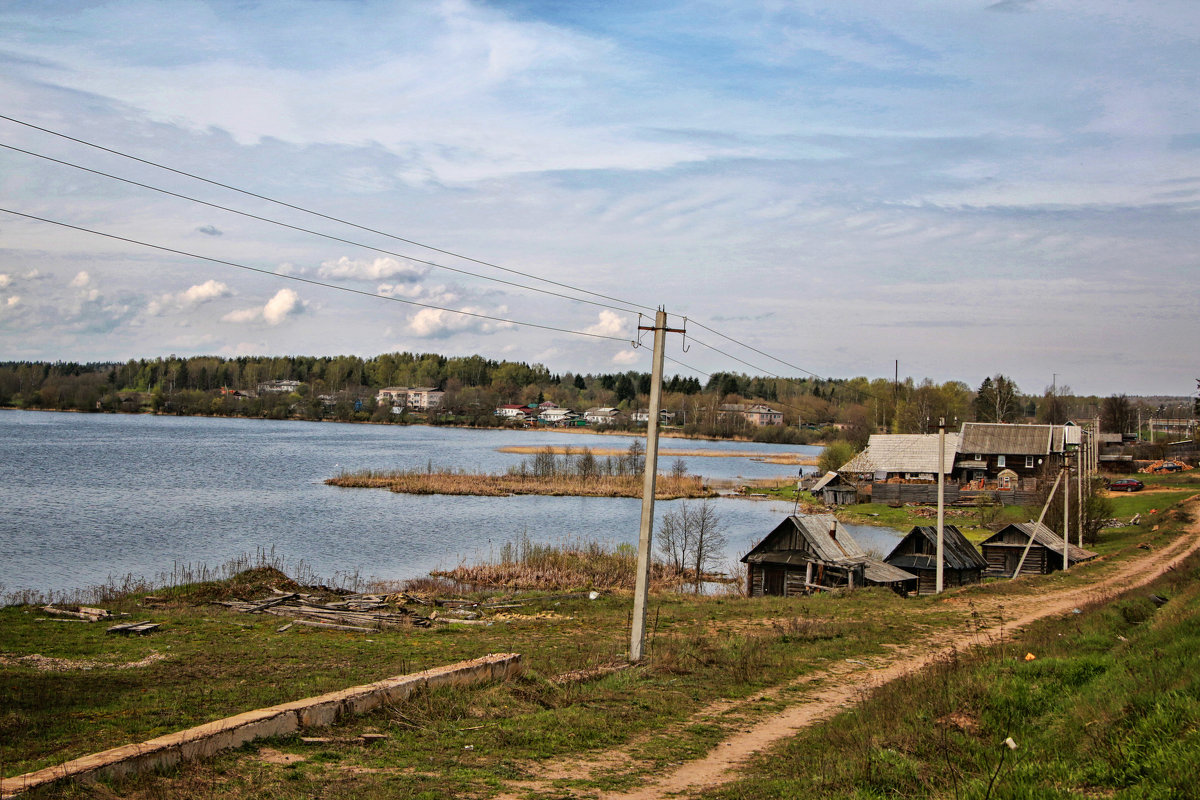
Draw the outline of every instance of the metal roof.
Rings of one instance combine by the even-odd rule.
[[[1062,553],[1064,545],[1064,540],[1045,525],[1032,522],[1010,524],[983,542],[980,546],[1023,547],[1023,544],[1008,544],[998,540],[1010,529],[1015,529],[1021,532],[1027,540],[1032,535],[1035,543],[1043,546],[1056,553]],[[1072,562],[1084,561],[1097,557],[1098,554],[1067,543],[1068,560]]]
[[[1062,426],[1013,424],[981,423],[968,422],[963,424],[958,452],[965,454],[1045,455],[1063,450],[1064,431]]]
[[[749,563],[802,563],[812,560],[843,566],[861,564],[868,558],[865,552],[833,515],[791,515],[773,530],[740,560]],[[813,558],[801,556],[797,561],[790,560],[797,551],[784,545],[787,538],[797,530],[805,540],[814,554]]]
[[[938,471],[938,434],[875,434],[870,436],[867,448],[837,470],[844,473],[930,473],[936,475]],[[958,449],[959,433],[946,433],[945,438],[944,472],[949,475],[954,465],[955,454]]]
[[[986,569],[988,565],[986,560],[966,538],[955,525],[943,525],[943,550],[944,566],[957,570]],[[937,534],[936,526],[914,526],[909,532],[885,559],[888,563],[916,567],[923,566],[917,561],[927,556],[906,554],[901,556],[899,552],[907,540],[913,537],[923,537],[936,548]],[[928,559],[928,568],[936,569],[936,554],[929,554]]]

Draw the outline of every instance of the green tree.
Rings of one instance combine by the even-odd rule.
[[[850,461],[859,452],[851,443],[844,441],[835,441],[824,448],[818,458],[817,467],[819,472],[824,473],[838,470],[841,466]]]

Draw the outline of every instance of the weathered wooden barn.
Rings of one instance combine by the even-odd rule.
[[[1029,522],[1010,524],[982,542],[980,548],[987,563],[985,575],[1008,577],[1013,575],[1025,549],[1029,544],[1029,551],[1021,568],[1021,574],[1047,574],[1063,567],[1064,540],[1043,524]],[[1066,543],[1068,565],[1096,558],[1097,554]]]
[[[747,589],[750,596],[778,595],[789,596],[805,594],[818,589],[852,588],[870,585],[885,585],[902,591],[908,583],[915,585],[917,576],[869,557],[833,515],[790,515],[740,560],[748,565]]]
[[[936,592],[937,546],[937,530],[935,526],[914,526],[884,560],[888,564],[915,574],[919,579],[916,590],[918,594],[932,594]],[[988,563],[956,526],[946,525],[943,529],[943,588],[979,583]]]
[[[830,471],[817,481],[810,490],[813,496],[819,499],[826,505],[830,506],[854,504],[858,502],[858,490],[856,485],[848,479],[836,472]]]

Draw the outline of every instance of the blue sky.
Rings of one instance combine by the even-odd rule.
[[[890,376],[896,358],[902,375],[969,382],[1001,371],[1035,394],[1057,379],[1085,393],[1186,394],[1193,389],[1200,329],[1200,7],[1193,2],[853,2],[429,2],[41,2],[0,5],[0,91],[2,114],[412,240],[692,318],[820,376]],[[0,149],[0,200],[5,208],[267,270],[259,275],[0,214],[0,358],[96,360],[174,354],[376,353],[400,349],[540,361],[555,370],[647,369],[647,349],[344,294],[278,277],[287,274],[473,313],[631,338],[637,316],[524,291],[414,261],[298,233]],[[0,142],[423,260],[499,276],[495,270],[215,189],[0,119]],[[675,341],[668,355],[702,370],[757,371],[696,344],[684,355]],[[695,328],[698,338],[783,375],[795,371]]]

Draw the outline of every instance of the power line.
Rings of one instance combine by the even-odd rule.
[[[174,254],[293,281],[368,297],[447,312],[485,320],[625,343],[631,341],[624,338],[511,319],[450,308],[361,290],[298,276],[282,274],[265,269],[207,256],[82,227],[1,207],[2,212],[72,230]]]
[[[419,242],[283,201],[126,153],[5,115],[0,114],[0,119],[121,157],[195,180],[351,227],[491,268],[625,305],[654,312],[652,307],[584,289],[497,264]]]
[[[625,313],[637,313],[627,308],[622,308],[609,304],[568,295],[445,265],[294,225],[229,207],[101,171],[6,144],[0,142],[0,148],[6,149],[166,195],[303,233],[385,254],[413,262],[510,286]]]

